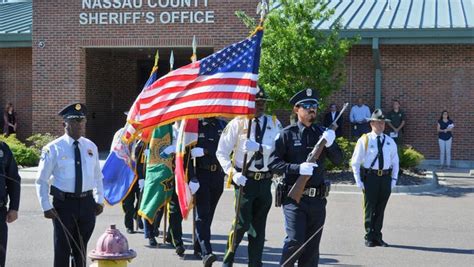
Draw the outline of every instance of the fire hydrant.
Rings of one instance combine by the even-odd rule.
[[[125,236],[121,234],[114,224],[109,226],[111,227],[107,229],[104,234],[101,235],[97,242],[95,249],[89,252],[88,256],[92,259],[93,263],[90,267],[126,267],[131,259],[135,258],[137,254],[133,249],[129,249],[128,242]]]

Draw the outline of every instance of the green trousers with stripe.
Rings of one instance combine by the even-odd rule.
[[[365,189],[364,192],[364,224],[366,233],[365,240],[372,241],[378,241],[382,240],[382,234],[381,232],[382,228],[385,208],[391,193],[391,175],[378,176],[375,174],[367,174],[363,180]]]
[[[223,262],[223,266],[232,266],[234,260],[235,252],[245,233],[247,231],[248,239],[248,266],[262,266],[262,259],[265,237],[265,232],[267,216],[272,204],[271,184],[272,183],[271,179],[264,179],[260,180],[248,179],[245,186],[243,187],[239,210],[239,214],[237,222],[234,220],[232,228],[228,239],[227,246]],[[234,252],[230,248],[234,237],[236,239]],[[237,205],[237,200],[239,192],[238,188],[235,188],[235,194],[236,200],[235,205]],[[236,222],[237,226],[233,226]],[[234,234],[234,229],[236,229]]]

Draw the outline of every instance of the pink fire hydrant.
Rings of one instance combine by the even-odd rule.
[[[97,242],[95,250],[90,251],[88,255],[94,263],[90,266],[99,267],[126,267],[131,259],[135,258],[137,254],[133,249],[129,249],[128,242],[125,236],[121,234],[114,224],[109,226],[111,227],[107,229],[104,234],[101,235]]]

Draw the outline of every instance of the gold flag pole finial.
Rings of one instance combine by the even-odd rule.
[[[193,36],[192,47],[193,53],[191,57],[191,61],[194,62],[198,61],[197,60],[197,56],[196,52],[197,48],[197,44],[195,35]]]
[[[170,64],[170,71],[172,71],[174,66],[174,56],[173,51],[172,49],[170,56],[170,62],[169,60]]]

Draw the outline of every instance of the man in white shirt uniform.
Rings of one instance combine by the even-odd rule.
[[[239,218],[236,227],[231,229],[223,262],[223,266],[232,266],[234,259],[235,252],[229,250],[235,237],[236,250],[245,233],[249,230],[248,239],[248,252],[249,266],[262,266],[262,255],[264,246],[266,221],[272,202],[271,186],[272,182],[272,173],[268,170],[269,156],[273,152],[276,137],[282,128],[280,122],[275,118],[264,114],[267,97],[263,89],[259,88],[256,97],[255,117],[251,123],[251,137],[247,140],[248,118],[238,117],[230,121],[220,138],[216,154],[218,160],[224,172],[228,175],[232,174],[232,178],[235,185],[235,194],[237,199],[239,186],[243,187],[239,211]],[[248,152],[248,169],[246,173],[242,173],[244,154]],[[230,156],[233,151],[235,163],[234,167]],[[249,231],[251,225],[254,231]],[[235,234],[232,229],[236,229]]]
[[[369,126],[367,120],[370,116],[371,116],[369,107],[364,104],[363,103],[363,99],[358,97],[358,101],[356,106],[355,104],[351,109],[350,114],[351,130],[352,138],[356,139],[360,137],[362,134],[370,132]]]
[[[80,103],[75,103],[64,108],[59,114],[64,120],[63,125],[65,130],[65,134],[45,146],[42,151],[36,183],[37,193],[45,218],[52,219],[54,230],[54,267],[70,266],[70,256],[72,256],[71,266],[86,267],[87,244],[94,230],[96,217],[103,212],[103,176],[100,168],[98,150],[96,145],[87,138],[82,137],[85,129],[86,107]],[[54,197],[51,205],[48,193]]]
[[[399,159],[397,150],[397,146],[393,139],[387,135],[383,134],[386,120],[380,109],[376,109],[369,120],[372,131],[364,135],[358,139],[352,158],[351,163],[355,180],[357,186],[363,190],[364,196],[364,224],[366,232],[365,239],[365,245],[368,247],[381,246],[386,247],[389,245],[383,241],[381,232],[383,223],[384,211],[392,190],[395,186],[398,178],[399,166]]]

